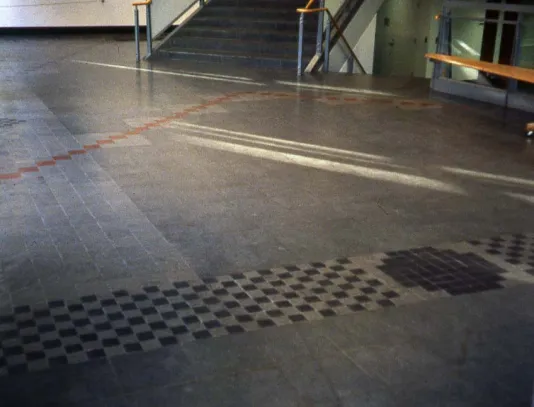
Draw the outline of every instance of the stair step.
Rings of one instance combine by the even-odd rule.
[[[285,0],[282,2],[278,2],[271,0],[214,0],[216,1],[210,4],[217,6],[231,6],[248,7],[279,8],[292,8],[295,12],[297,8],[304,8],[306,5],[306,1],[300,0]]]
[[[291,9],[271,8],[260,8],[238,7],[222,7],[209,5],[202,10],[202,16],[214,16],[221,19],[241,17],[245,17],[249,19],[258,20],[266,19],[273,20],[273,19],[285,21],[298,21],[298,15],[295,10]],[[313,16],[309,16],[309,21],[317,18]]]
[[[250,28],[254,28],[258,30],[278,30],[282,31],[289,30],[298,30],[298,18],[291,20],[270,19],[266,18],[261,20],[255,19],[250,19],[241,17],[237,17],[230,19],[222,19],[211,16],[200,16],[199,16],[190,21],[184,28],[195,28],[210,29],[216,27],[240,27],[244,29]],[[311,32],[316,33],[317,27],[316,23],[310,20],[306,21],[304,27],[305,32]]]
[[[222,38],[201,37],[187,37],[181,41],[177,38],[178,41],[173,41],[172,48],[178,47],[183,51],[192,49],[201,50],[219,50],[242,53],[265,54],[270,54],[297,55],[297,49],[298,45],[297,41],[283,41],[273,42],[261,40],[226,39]],[[315,42],[311,42],[304,44],[304,53],[313,53],[315,49]]]
[[[167,40],[155,54],[172,59],[187,59],[202,62],[221,62],[275,69],[296,68],[297,63],[299,16],[295,9],[305,6],[305,0],[213,0]],[[304,55],[311,58],[315,51],[315,46],[318,15],[306,15],[304,29]]]
[[[292,59],[288,58],[284,55],[276,56],[268,56],[246,53],[232,53],[221,51],[216,51],[210,52],[203,50],[188,50],[188,51],[173,49],[159,50],[158,53],[173,59],[180,59],[193,60],[198,62],[215,63],[235,63],[239,65],[276,69],[295,69],[297,65],[296,57]]]
[[[215,38],[249,40],[259,40],[277,42],[298,42],[298,27],[292,27],[288,30],[270,30],[249,28],[245,28],[237,26],[233,27],[212,27],[208,30],[202,27],[196,27],[184,26],[173,39],[179,41],[173,43],[178,44],[190,37],[198,37]],[[308,31],[304,33],[304,42],[314,42],[316,39],[316,33],[312,31]]]

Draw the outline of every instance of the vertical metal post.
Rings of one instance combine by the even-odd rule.
[[[436,48],[436,53],[441,54],[445,53],[446,41],[446,35],[447,13],[447,9],[443,6],[442,12],[440,16],[438,28],[438,34]],[[433,86],[435,80],[440,78],[442,74],[443,64],[437,60],[434,64],[431,87]]]
[[[512,54],[512,58],[511,63],[514,67],[518,65],[520,61],[521,52],[522,32],[522,24],[523,14],[519,13],[515,28],[515,33],[514,44]],[[509,86],[508,90],[513,92],[517,91],[518,81],[516,80],[508,80]]]
[[[447,10],[446,18],[444,20],[444,37],[445,35],[444,43],[446,46],[446,50],[445,55],[452,55],[452,18],[451,11]],[[446,64],[446,78],[452,78],[452,64]]]
[[[298,76],[301,76],[303,73],[303,46],[304,24],[304,13],[301,13],[299,19],[299,28],[298,49],[298,60],[297,65]]]
[[[347,73],[353,74],[354,72],[354,60],[352,55],[350,55],[347,61]]]
[[[316,42],[316,55],[320,55],[322,52],[323,33],[324,15],[324,11],[322,11],[318,13],[317,35]],[[324,8],[325,4],[325,0],[320,0],[319,4],[319,8]]]
[[[326,23],[325,38],[325,51],[324,55],[323,72],[325,73],[329,72],[329,64],[330,50],[331,28],[331,23],[330,18],[328,18]]]
[[[152,39],[151,18],[151,6],[149,3],[146,7],[146,25],[147,45],[147,58],[151,56],[152,50]]]
[[[514,43],[512,53],[511,64],[516,67],[519,62],[520,54],[521,31],[522,15],[523,14],[519,14],[516,24]],[[506,125],[509,102],[510,92],[516,92],[518,83],[517,80],[507,79],[505,93],[504,104],[503,121],[504,125]]]
[[[135,37],[136,57],[136,62],[140,62],[140,53],[139,32],[139,11],[137,6],[135,6],[134,11],[134,29]]]

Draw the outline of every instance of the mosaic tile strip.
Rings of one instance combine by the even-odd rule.
[[[366,310],[372,303],[374,308],[394,305],[391,299],[400,296],[382,282],[361,269],[352,268],[349,261],[342,259],[330,268],[318,262],[303,270],[295,266],[280,269],[266,270],[205,280],[203,284],[193,285],[184,281],[175,283],[169,287],[147,286],[141,292],[115,291],[109,298],[98,298],[94,295],[82,297],[78,302],[50,301],[46,308],[36,309],[29,306],[15,307],[13,315],[0,316],[0,373],[21,373],[69,363],[79,363],[98,357],[106,357],[136,351],[144,351],[181,342],[249,331],[272,326],[280,326],[295,322],[315,320],[351,312]]]
[[[402,251],[386,253],[389,257],[384,260],[384,264],[378,268],[406,288],[421,287],[430,292],[437,291],[443,291],[451,295],[467,294],[502,288],[501,283],[506,279],[501,275],[507,271],[472,253],[461,254],[450,250],[439,250],[430,246],[409,251]]]
[[[502,270],[474,254],[463,254],[430,248],[388,253],[376,266],[383,273],[370,266],[362,268],[359,260],[343,258],[327,262],[262,270],[213,278],[206,278],[200,283],[179,281],[167,286],[147,286],[137,292],[122,290],[114,291],[108,296],[87,295],[76,301],[50,300],[46,307],[17,306],[11,314],[0,316],[0,375],[23,373],[50,368],[59,365],[84,362],[95,358],[108,357],[138,351],[146,351],[174,344],[302,322],[311,321],[368,310],[374,310],[402,304],[403,297],[413,295],[414,289],[430,293],[440,291],[443,297],[500,288]],[[417,301],[433,298],[422,296]]]
[[[20,120],[13,118],[0,118],[0,128],[7,128],[12,127],[18,124],[25,123],[25,121],[24,120]]]
[[[478,240],[467,242],[473,247],[490,255],[499,257],[509,264],[516,266],[517,265],[527,265],[534,268],[534,234],[524,233],[526,234],[515,234],[498,236],[487,239]]]

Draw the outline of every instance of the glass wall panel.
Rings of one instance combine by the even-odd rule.
[[[485,10],[481,9],[453,9],[451,13],[449,41],[449,49],[451,55],[472,59],[480,60],[481,55],[484,31],[484,24]],[[478,70],[455,66],[450,69],[451,72],[450,77],[455,80],[464,81],[476,81],[478,78]]]
[[[525,68],[534,69],[534,14],[525,14],[521,16],[521,21],[518,50],[517,65]],[[534,85],[521,82],[518,85],[518,90],[534,94]]]

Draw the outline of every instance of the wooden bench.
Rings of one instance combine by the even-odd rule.
[[[475,60],[466,58],[433,53],[429,53],[424,56],[431,61],[447,63],[453,65],[476,69],[477,70],[515,80],[534,84],[534,69],[524,68]],[[534,122],[526,124],[525,135],[528,137],[534,137]]]

